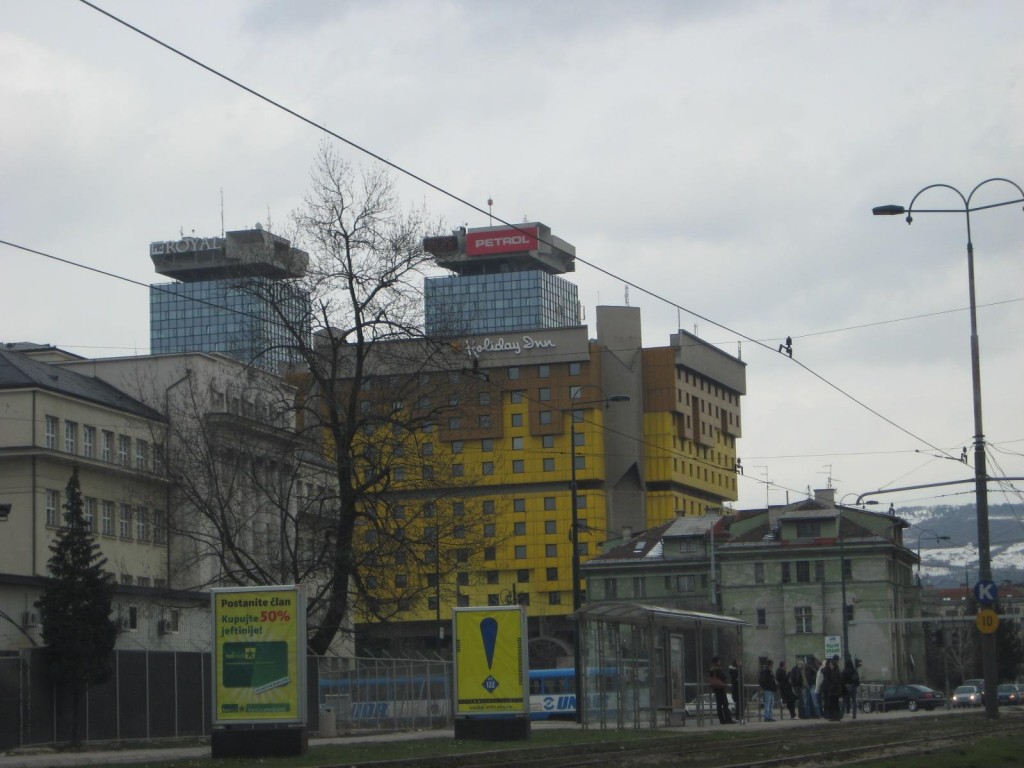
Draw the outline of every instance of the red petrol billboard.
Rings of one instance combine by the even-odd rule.
[[[539,227],[529,227],[513,228],[472,232],[468,232],[466,236],[466,255],[475,256],[534,251],[538,250],[539,244]]]

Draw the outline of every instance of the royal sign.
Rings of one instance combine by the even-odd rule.
[[[468,256],[476,256],[535,251],[539,248],[539,229],[535,227],[524,227],[516,229],[491,230],[466,233],[466,252]]]

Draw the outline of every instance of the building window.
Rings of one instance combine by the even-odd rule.
[[[817,538],[821,536],[821,520],[804,520],[802,521],[797,521],[796,528],[798,538]]]
[[[646,597],[646,581],[644,577],[633,577],[632,581],[633,589],[633,596],[636,598],[642,598]]]
[[[485,391],[480,391],[478,399],[479,405],[484,406],[490,405],[491,400],[489,392]]]
[[[524,438],[520,436],[512,437],[512,450],[524,450]]]
[[[756,608],[756,626],[761,627],[767,627],[766,609],[762,608]]]
[[[781,570],[782,572],[781,577],[782,584],[791,583],[791,571],[789,562],[784,562],[780,565],[782,566]]]
[[[496,536],[496,524],[489,523],[483,525],[484,537],[490,538]]]
[[[119,531],[120,538],[125,539],[131,539],[132,529],[132,507],[128,504],[122,503],[120,506]]]
[[[453,454],[463,454],[463,441],[452,441],[451,445],[451,449]]]
[[[588,497],[585,495],[581,495],[577,494],[577,509],[583,510],[588,508]]]
[[[823,560],[816,560],[814,563],[814,580],[817,582],[821,582],[825,581],[825,564]]]
[[[543,458],[543,470],[546,472],[555,472],[555,458]]]
[[[508,367],[508,380],[518,380],[520,377],[520,369],[517,367]]]
[[[845,558],[842,561],[842,578],[847,581],[852,580],[852,560]]]
[[[71,421],[65,421],[65,448],[65,452],[73,454],[77,453],[77,445],[78,423]]]
[[[550,378],[550,365],[543,364],[538,366],[538,378]]]
[[[525,473],[525,464],[524,460],[520,459],[516,459],[512,461],[512,470],[514,474],[521,474]]]
[[[796,626],[795,630],[797,634],[810,634],[812,631],[812,610],[810,606],[800,606],[794,608]]]
[[[492,424],[491,414],[482,414],[478,416],[478,427],[482,429],[487,429],[491,428]]]
[[[91,532],[95,532],[96,528],[97,510],[97,499],[85,496],[83,508],[83,516],[87,529]]]
[[[55,490],[46,490],[46,525],[55,527],[60,525],[60,492]]]
[[[494,452],[494,439],[482,439],[481,442],[481,452]]]
[[[545,544],[545,556],[549,558],[554,558],[558,557],[558,544]]]
[[[83,432],[83,455],[87,458],[95,458],[96,428],[91,426],[85,426]]]
[[[810,583],[810,565],[809,561],[798,561],[796,564],[797,583]]]
[[[482,474],[486,476],[493,475],[494,473],[494,462],[488,461],[482,463]]]
[[[545,411],[540,411],[538,415],[539,423],[543,425],[548,425],[552,423],[553,419],[553,412],[549,410],[543,410]]]
[[[513,501],[513,511],[517,513],[526,513],[526,498],[514,498]]]
[[[686,574],[676,576],[676,592],[683,593],[694,592],[696,588],[696,577],[692,574]]]
[[[549,581],[557,581],[559,577],[558,574],[558,567],[547,567],[546,570],[546,579]]]
[[[145,542],[149,540],[149,521],[148,510],[144,507],[139,507],[136,511],[136,537],[138,541]]]
[[[469,573],[464,571],[457,572],[456,584],[460,586],[469,586]]]
[[[461,428],[461,421],[460,417],[454,416],[449,418],[448,423],[448,430],[457,430]]]
[[[581,364],[578,362],[570,362],[568,366],[568,370],[569,376],[579,376],[581,372]]]
[[[846,617],[846,621],[850,622],[854,621],[854,604],[847,604],[845,607]]]
[[[58,423],[57,417],[47,415],[45,418],[45,448],[55,450],[56,446]]]
[[[549,601],[549,605],[561,605],[562,601],[561,597],[561,593],[556,591],[548,593]]]
[[[487,597],[488,602],[488,606],[496,606],[500,605],[499,595],[495,593],[489,593]]]
[[[118,462],[121,466],[130,467],[131,445],[131,438],[126,435],[118,435]]]
[[[546,520],[545,523],[545,534],[557,534],[557,524],[555,520]]]
[[[530,569],[517,569],[517,583],[530,583]]]
[[[484,550],[484,561],[496,561],[496,551],[494,547],[486,547]]]
[[[519,536],[526,536],[526,522],[515,522],[513,530],[514,535]]]
[[[605,599],[613,599],[617,598],[617,583],[615,579],[611,578],[603,579]]]
[[[136,469],[144,471],[148,468],[149,458],[148,459],[149,450],[149,446],[147,441],[140,439],[136,439]]]
[[[512,427],[523,427],[523,413],[512,413],[510,417],[510,422]]]
[[[586,469],[586,456],[580,455],[574,455],[573,459],[575,467],[578,470]]]
[[[102,507],[101,533],[106,536],[113,536],[114,532],[114,516],[115,506],[113,501],[104,501]]]
[[[543,435],[542,438],[542,447],[546,449],[554,449],[555,440],[554,435]]]
[[[488,500],[490,499],[482,501],[482,510],[485,515],[491,515],[495,513],[495,504],[494,500]]]
[[[101,448],[101,460],[105,462],[112,462],[113,458],[112,457],[114,434],[112,432],[103,430],[101,435],[102,439]]]
[[[539,388],[538,395],[538,399],[542,402],[547,402],[551,400],[551,389],[547,387]]]
[[[451,473],[452,477],[460,477],[464,476],[464,464],[453,464],[451,468]]]
[[[514,555],[515,559],[520,560],[527,559],[527,545],[516,545],[514,549]]]
[[[524,401],[524,390],[513,390],[510,394],[510,404],[522,404]]]
[[[158,510],[153,512],[152,520],[153,540],[153,545],[162,545],[166,544],[166,529],[163,523],[163,513]]]
[[[754,580],[755,584],[765,584],[765,570],[764,563],[759,562],[754,564]]]

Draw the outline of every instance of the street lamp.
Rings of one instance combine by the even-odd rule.
[[[947,535],[941,535],[932,529],[922,528],[917,540],[917,556],[918,560],[917,569],[917,581],[919,588],[922,582],[921,577],[921,541],[926,538],[933,539],[937,542],[940,541],[950,541],[951,537]]]
[[[971,234],[971,212],[1006,206],[1024,202],[1024,189],[1011,180],[997,177],[988,179],[976,185],[967,197],[955,187],[944,184],[929,185],[917,192],[906,209],[898,205],[884,205],[873,209],[873,215],[906,215],[907,224],[913,223],[913,213],[961,213],[965,216],[967,232],[967,256],[971,334],[971,356],[973,400],[976,504],[979,547],[979,580],[991,581],[992,576],[990,552],[987,487],[987,467],[982,419],[982,404],[974,270],[974,252]],[[985,688],[994,692],[998,685],[998,665],[996,637],[994,633],[981,633],[981,642]],[[914,210],[914,204],[921,194],[934,188],[945,188],[955,193],[963,203],[963,208]],[[971,202],[976,192],[990,182],[1003,182],[1012,186],[1021,196],[1016,199],[972,208]],[[986,716],[990,719],[998,719],[998,708],[995,696],[989,696],[986,702]]]
[[[574,403],[572,407],[561,410],[562,414],[569,412],[571,450],[570,455],[571,477],[571,527],[570,531],[571,551],[572,604],[575,619],[574,644],[575,687],[576,693],[576,720],[579,724],[583,721],[582,672],[582,649],[579,617],[575,615],[581,607],[580,572],[578,487],[576,465],[576,417],[574,412],[578,407],[604,404],[608,408],[612,402],[625,402],[631,399],[629,395],[614,395],[595,400]],[[585,388],[595,388],[604,396],[604,392],[598,385],[584,385],[574,389],[572,393],[573,402]]]

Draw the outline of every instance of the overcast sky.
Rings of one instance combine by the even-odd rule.
[[[965,215],[953,213],[884,218],[870,215],[875,204],[907,204],[921,188],[942,182],[965,193],[992,176],[1024,183],[1024,2],[487,2],[98,0],[109,12],[460,197],[511,221],[540,220],[612,278],[581,262],[574,276],[589,320],[600,303],[641,306],[646,346],[660,346],[680,326],[747,362],[739,509],[793,501],[831,482],[841,500],[875,489],[971,478],[972,467],[926,454],[970,448],[973,434]],[[143,283],[158,282],[147,254],[150,241],[219,233],[228,230],[261,224],[281,230],[303,196],[322,134],[75,0],[0,1],[0,190],[0,238]],[[148,290],[0,244],[0,340],[51,343],[90,357],[149,352]],[[1015,205],[973,214],[985,428],[995,474],[1023,477],[1024,212]],[[402,195],[456,225],[484,226],[488,218],[412,180],[402,179]],[[971,485],[878,496],[883,504],[970,503]],[[994,181],[976,193],[975,205],[1020,198],[1015,186]],[[922,195],[915,208],[963,208],[954,192],[938,188]],[[786,335],[793,337],[793,360],[775,351]],[[366,157],[338,144],[355,163]],[[993,492],[993,503],[1019,500]]]

